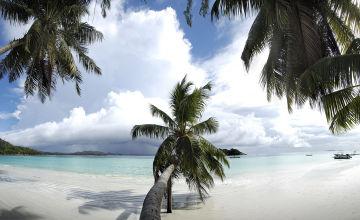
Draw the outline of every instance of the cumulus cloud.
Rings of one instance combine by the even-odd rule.
[[[63,146],[70,150],[85,148],[95,150],[102,150],[105,146],[108,151],[117,152],[126,150],[129,153],[140,153],[145,154],[154,152],[154,145],[151,148],[138,145],[134,146],[130,143],[130,130],[134,124],[147,123],[158,123],[160,122],[152,118],[148,109],[150,103],[154,103],[159,106],[164,106],[163,100],[156,98],[146,98],[138,91],[132,92],[126,91],[121,93],[110,92],[105,101],[105,106],[98,111],[91,113],[87,113],[83,107],[77,107],[71,110],[68,116],[58,122],[52,121],[39,124],[31,128],[8,132],[3,133],[3,137],[7,140],[21,145],[36,146],[42,149],[53,150],[49,146],[59,147]]]
[[[12,118],[19,119],[20,119],[19,116],[21,113],[21,111],[19,110],[17,110],[11,113],[0,113],[0,119],[4,120]]]

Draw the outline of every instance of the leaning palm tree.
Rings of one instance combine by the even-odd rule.
[[[202,201],[207,194],[207,190],[214,185],[213,174],[223,180],[225,176],[223,165],[230,166],[224,153],[201,135],[215,133],[218,128],[218,123],[215,118],[211,117],[204,121],[200,122],[199,121],[206,106],[206,101],[209,97],[209,93],[211,89],[211,84],[209,83],[202,87],[193,89],[193,83],[187,81],[185,77],[181,82],[176,85],[171,94],[170,106],[172,111],[172,117],[153,105],[150,105],[150,109],[153,116],[158,117],[163,121],[164,125],[149,124],[135,125],[131,132],[133,139],[143,136],[164,139],[159,148],[155,156],[153,164],[153,174],[156,181],[161,173],[171,165],[176,166],[167,184],[167,209],[168,213],[172,212],[172,189],[173,179],[183,176],[190,189],[196,189]]]
[[[0,54],[6,54],[0,63],[0,78],[8,75],[9,81],[14,82],[25,73],[26,77],[24,88],[26,95],[33,95],[36,91],[42,101],[51,96],[52,92],[55,88],[57,79],[64,81],[71,81],[75,82],[76,90],[80,95],[81,72],[78,67],[74,55],[76,55],[79,62],[87,72],[92,72],[97,74],[101,74],[101,70],[91,58],[87,54],[88,50],[87,45],[103,39],[102,34],[93,27],[85,22],[81,21],[82,17],[88,13],[88,1],[70,0],[57,0],[59,1],[45,0],[28,1],[26,0],[0,0],[0,10],[3,18],[12,22],[25,23],[32,21],[31,26],[24,36],[18,39],[13,40],[8,44],[0,48]]]
[[[288,103],[288,108],[291,112],[292,105],[302,102],[296,89],[298,81],[304,71],[322,58],[337,56],[349,46],[354,39],[354,32],[360,31],[360,10],[357,4],[351,0],[311,0],[307,1],[299,0],[216,0],[212,9],[212,16],[219,17],[220,13],[229,17],[238,15],[244,17],[257,13],[257,15],[252,25],[241,57],[244,62],[247,69],[249,68],[251,61],[255,55],[261,52],[268,46],[270,47],[269,55],[266,63],[262,70],[260,82],[267,92],[269,101],[273,95],[286,98]]]

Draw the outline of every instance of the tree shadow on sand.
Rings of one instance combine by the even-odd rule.
[[[141,210],[142,205],[145,195],[134,194],[131,190],[112,191],[96,192],[85,190],[76,190],[69,194],[68,199],[81,199],[90,200],[79,206],[78,211],[82,214],[88,214],[92,211],[95,211],[99,209],[112,210],[110,211],[122,209],[125,210],[118,216],[116,220],[125,220],[129,218],[132,214],[139,214]],[[201,203],[199,197],[195,194],[189,193],[184,194],[174,194],[173,198],[174,200],[173,205],[175,209],[197,209],[193,207]]]
[[[23,206],[19,206],[10,210],[4,209],[0,209],[0,220],[33,220],[44,219],[41,216],[27,211],[25,209]]]

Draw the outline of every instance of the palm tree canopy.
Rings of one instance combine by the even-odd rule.
[[[8,76],[10,82],[14,81],[25,74],[26,78],[24,88],[26,95],[32,95],[37,92],[42,102],[51,95],[56,86],[57,79],[61,79],[61,81],[71,81],[75,82],[76,90],[80,95],[80,84],[82,80],[81,72],[76,64],[79,62],[87,72],[92,72],[97,74],[101,74],[101,70],[91,58],[87,55],[88,51],[87,46],[103,38],[102,34],[89,24],[81,21],[81,18],[88,13],[88,7],[89,1],[60,0],[56,1],[48,0],[38,0],[34,1],[20,0],[0,0],[0,10],[3,18],[15,22],[25,23],[31,20],[32,24],[26,34],[22,37],[13,41],[14,45],[0,62],[0,77]],[[77,58],[77,62],[74,56],[74,54]]]
[[[204,121],[200,121],[206,106],[206,102],[209,97],[212,86],[210,82],[204,86],[199,88],[194,88],[193,82],[188,82],[185,76],[182,81],[177,84],[171,93],[170,106],[172,117],[152,104],[150,108],[152,115],[163,120],[164,125],[148,124],[134,126],[131,132],[133,139],[143,136],[164,139],[159,148],[155,156],[153,164],[153,172],[155,179],[171,164],[175,165],[174,177],[184,176],[190,189],[196,189],[202,199],[207,193],[207,189],[213,186],[214,182],[212,174],[222,179],[225,177],[223,165],[230,166],[224,153],[201,135],[215,133],[218,128],[218,123],[215,118],[211,117]]]
[[[212,9],[212,17],[218,17],[221,15],[247,17],[252,14],[257,14],[250,31],[241,57],[245,64],[246,68],[249,68],[251,61],[255,55],[261,52],[268,46],[270,47],[268,59],[262,71],[260,82],[267,92],[269,100],[274,95],[286,98],[288,103],[288,110],[292,111],[292,105],[301,103],[302,102],[297,91],[295,89],[299,78],[304,71],[322,58],[337,56],[348,47],[354,39],[354,33],[360,32],[360,10],[356,3],[351,0],[312,0],[308,1],[296,0],[269,0],[265,1],[261,0],[216,0]]]

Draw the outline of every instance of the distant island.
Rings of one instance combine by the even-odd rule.
[[[31,148],[18,146],[12,144],[4,140],[0,139],[0,155],[72,155],[93,156],[103,156],[116,155],[120,155],[122,154],[110,153],[106,153],[99,151],[84,151],[71,153],[51,152],[45,152],[36,150]]]
[[[246,155],[246,153],[244,153],[236,149],[232,148],[230,150],[228,149],[220,149],[228,156],[235,156]]]

